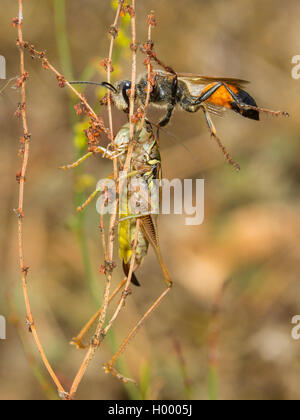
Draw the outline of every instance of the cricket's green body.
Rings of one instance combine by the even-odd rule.
[[[141,218],[142,222],[142,229],[139,231],[136,250],[135,265],[134,270],[138,268],[147,253],[150,241],[154,246],[158,247],[158,238],[156,224],[157,216],[159,205],[160,156],[158,146],[151,128],[144,127],[139,135],[132,155],[130,171],[129,174],[124,174],[126,182],[126,187],[123,186],[120,196],[120,213],[119,234],[119,255],[122,260],[125,273],[128,274],[129,270],[130,261],[132,254],[132,247],[136,234],[136,224],[137,218]],[[115,140],[115,144],[119,152],[124,151],[120,158],[121,163],[125,164],[127,150],[130,136],[130,129],[129,124],[125,124],[118,133]],[[134,275],[133,281],[136,285],[138,283]]]

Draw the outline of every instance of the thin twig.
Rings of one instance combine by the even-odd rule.
[[[29,43],[19,39],[18,43],[20,47],[28,50],[32,57],[36,57],[42,60],[42,64],[45,69],[50,70],[55,74],[59,83],[60,87],[66,86],[79,98],[87,113],[90,117],[96,121],[101,129],[111,141],[113,141],[110,130],[106,128],[102,119],[97,115],[93,109],[89,104],[83,94],[76,90],[76,88],[66,80],[64,76],[54,67],[46,57],[45,53],[36,50],[34,46],[29,44]]]
[[[143,129],[146,117],[147,111],[150,101],[150,97],[152,89],[153,89],[152,84],[152,68],[151,61],[149,58],[147,65],[147,92],[145,104],[143,110],[143,114],[140,125],[140,129]],[[152,27],[155,26],[155,21],[153,12],[151,12],[151,13],[148,17],[148,44],[152,43]]]
[[[132,0],[131,4],[133,9],[131,19],[132,41],[131,45],[132,53],[132,68],[131,81],[130,104],[129,114],[130,122],[130,136],[131,146],[133,147],[135,125],[133,122],[134,109],[135,101],[136,81],[137,67],[137,51],[136,28],[136,23],[135,0]],[[128,153],[127,161],[131,162],[130,147]],[[126,171],[126,161],[124,170]]]
[[[22,277],[22,283],[27,315],[27,322],[29,329],[32,333],[37,347],[45,366],[57,387],[61,396],[65,395],[65,391],[50,364],[45,353],[37,332],[32,313],[27,284],[27,277],[29,268],[25,265],[23,240],[24,196],[24,187],[29,157],[30,145],[30,136],[28,128],[26,109],[26,78],[22,76],[26,74],[25,69],[23,42],[22,21],[23,23],[23,0],[18,0],[19,6],[19,15],[17,23],[18,31],[18,36],[20,44],[19,51],[20,51],[21,91],[21,103],[20,112],[22,117],[24,138],[23,137],[24,147],[24,152],[21,172],[19,178],[19,206],[16,212],[18,216],[18,238],[19,258]]]

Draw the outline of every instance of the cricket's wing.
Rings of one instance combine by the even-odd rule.
[[[165,263],[163,259],[159,244],[159,238],[157,229],[157,225],[155,219],[151,216],[144,216],[140,218],[142,230],[149,242],[152,246],[154,250],[160,265],[166,284],[167,284],[169,288],[172,284],[172,280],[169,273]]]
[[[159,240],[156,223],[154,219],[151,215],[145,215],[147,216],[143,216],[140,218],[143,232],[150,243],[154,249],[155,249],[159,247]]]

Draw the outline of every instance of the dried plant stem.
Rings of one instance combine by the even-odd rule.
[[[112,139],[111,134],[109,130],[104,126],[103,122],[88,103],[85,97],[75,89],[73,85],[71,84],[66,80],[64,80],[64,84],[70,88],[75,95],[76,95],[85,106],[91,116],[98,122],[101,127],[101,128],[106,135],[111,141]],[[63,77],[47,59],[47,63],[48,65],[50,70],[56,75],[58,79],[62,77]]]
[[[130,133],[130,139],[125,162],[123,169],[122,167],[123,172],[128,173],[131,165],[132,155],[134,147],[135,139],[135,129],[136,125],[133,121],[135,105],[136,78],[137,70],[137,55],[136,32],[135,5],[135,0],[132,0],[131,5],[132,5],[131,26],[132,40],[131,44],[132,56],[132,71],[131,78],[130,101],[129,111]],[[125,178],[121,178],[119,181],[119,191],[122,191],[123,185]]]
[[[19,258],[22,277],[22,283],[27,315],[27,321],[29,328],[33,335],[37,347],[45,366],[61,394],[65,394],[65,391],[49,362],[39,338],[32,313],[27,284],[28,267],[25,266],[23,239],[24,197],[24,187],[29,157],[30,145],[30,136],[28,128],[26,109],[26,79],[23,77],[21,85],[21,95],[22,105],[20,109],[23,124],[24,140],[24,150],[22,167],[19,179],[19,206],[17,210],[18,220],[18,238]],[[20,66],[21,76],[25,74],[25,65],[23,45],[23,34],[22,30],[23,14],[23,0],[18,0],[19,5],[18,32],[18,36],[20,44]]]
[[[147,65],[147,74],[148,72],[147,79],[147,92],[146,99],[143,111],[143,116],[141,120],[140,126],[140,130],[142,130],[144,126],[145,121],[147,112],[147,109],[149,105],[150,100],[150,96],[152,87],[151,80],[151,75],[152,69],[151,62],[150,59]],[[151,42],[152,34],[152,28],[151,21],[148,26],[148,40],[149,44]]]
[[[122,6],[123,6],[124,0],[120,0],[118,4],[118,8],[116,14],[114,22],[111,28],[111,37],[109,51],[108,63],[107,70],[107,83],[111,83],[112,60],[113,50],[115,37],[117,33],[117,26],[119,19]],[[111,98],[111,92],[112,91],[108,90],[108,110],[109,126],[111,134],[111,137],[114,138],[113,131],[112,109]]]
[[[135,98],[136,74],[136,32],[135,9],[135,0],[132,0],[132,8],[133,12],[131,18],[132,40],[131,48],[132,50],[132,73],[131,82],[130,105],[129,117],[130,121],[130,140],[127,153],[126,159],[123,170],[127,174],[131,164],[131,162],[134,144],[134,135],[135,125],[133,121]],[[119,305],[116,312],[112,318],[108,325],[104,331],[105,335],[111,327],[112,323],[116,318],[122,307],[125,299],[128,294],[129,287],[135,263],[136,248],[138,233],[140,229],[140,222],[137,218],[136,229],[136,240],[134,243],[132,253],[130,268],[128,276],[126,285]],[[123,184],[126,178],[120,178],[119,181],[119,191],[122,191]]]
[[[60,84],[60,88],[66,86],[78,97],[85,108],[87,113],[90,117],[96,121],[101,129],[110,140],[113,141],[110,130],[106,128],[102,119],[97,115],[93,109],[89,104],[83,94],[77,91],[72,84],[68,82],[65,78],[49,61],[46,57],[44,52],[37,51],[32,45],[29,45],[29,43],[19,39],[19,47],[28,49],[32,57],[37,57],[42,59],[42,63],[44,68],[53,72],[56,76]]]
[[[130,104],[129,116],[130,120],[130,135],[131,145],[130,143],[127,159],[128,162],[125,163],[125,173],[126,171],[126,163],[128,163],[128,167],[131,160],[130,150],[133,146],[134,134],[135,124],[134,126],[133,120],[135,100],[136,81],[137,69],[137,48],[136,33],[136,29],[135,0],[132,0],[131,5],[132,5],[133,13],[131,17],[131,21],[132,41],[131,45],[132,53],[132,68],[131,81]],[[132,149],[131,152],[132,154]]]
[[[104,299],[100,316],[99,324],[98,324],[96,332],[85,357],[84,360],[79,369],[72,384],[68,397],[71,401],[74,397],[86,371],[96,352],[101,342],[100,340],[101,332],[105,318],[109,300],[109,292],[110,280],[108,277],[107,280],[104,296]]]

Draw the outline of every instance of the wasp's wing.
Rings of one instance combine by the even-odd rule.
[[[182,80],[187,85],[191,95],[194,96],[200,96],[204,88],[213,83],[222,82],[235,87],[242,89],[245,85],[249,83],[248,81],[241,79],[231,78],[215,77],[198,75],[186,73],[179,73],[178,76],[179,80]],[[207,111],[211,114],[219,116],[223,116],[224,112],[227,109],[223,107],[216,104],[210,103],[206,104]]]
[[[200,96],[204,88],[213,83],[222,82],[227,84],[231,86],[234,86],[238,88],[243,88],[245,84],[250,83],[241,79],[229,78],[213,77],[196,75],[184,73],[179,73],[177,78],[187,85],[191,95],[194,96]]]
[[[214,116],[221,117],[223,117],[225,112],[227,109],[227,108],[216,105],[211,103],[207,103],[206,105],[205,103],[205,107],[210,114]]]
[[[251,82],[241,79],[233,78],[229,78],[210,76],[206,76],[187,73],[178,73],[178,78],[184,81],[186,81],[191,83],[205,85],[216,82],[223,82],[241,88],[250,83]]]
[[[226,77],[208,76],[199,75],[190,73],[177,73],[178,79],[183,81],[188,84],[192,84],[196,86],[206,86],[212,83],[221,82],[240,88],[244,87],[251,82],[241,79],[233,78]],[[155,74],[174,79],[174,74],[161,70],[155,70],[153,71]]]
[[[187,86],[191,95],[196,97],[200,96],[205,88],[210,84],[218,82],[222,82],[235,87],[239,89],[243,89],[245,85],[249,84],[251,82],[241,79],[225,77],[205,76],[196,74],[188,73],[177,73],[178,79],[185,83]],[[206,108],[209,113],[221,117],[224,113],[227,108],[221,106],[210,102],[206,102]],[[174,75],[163,70],[154,70],[154,73],[173,79]]]

